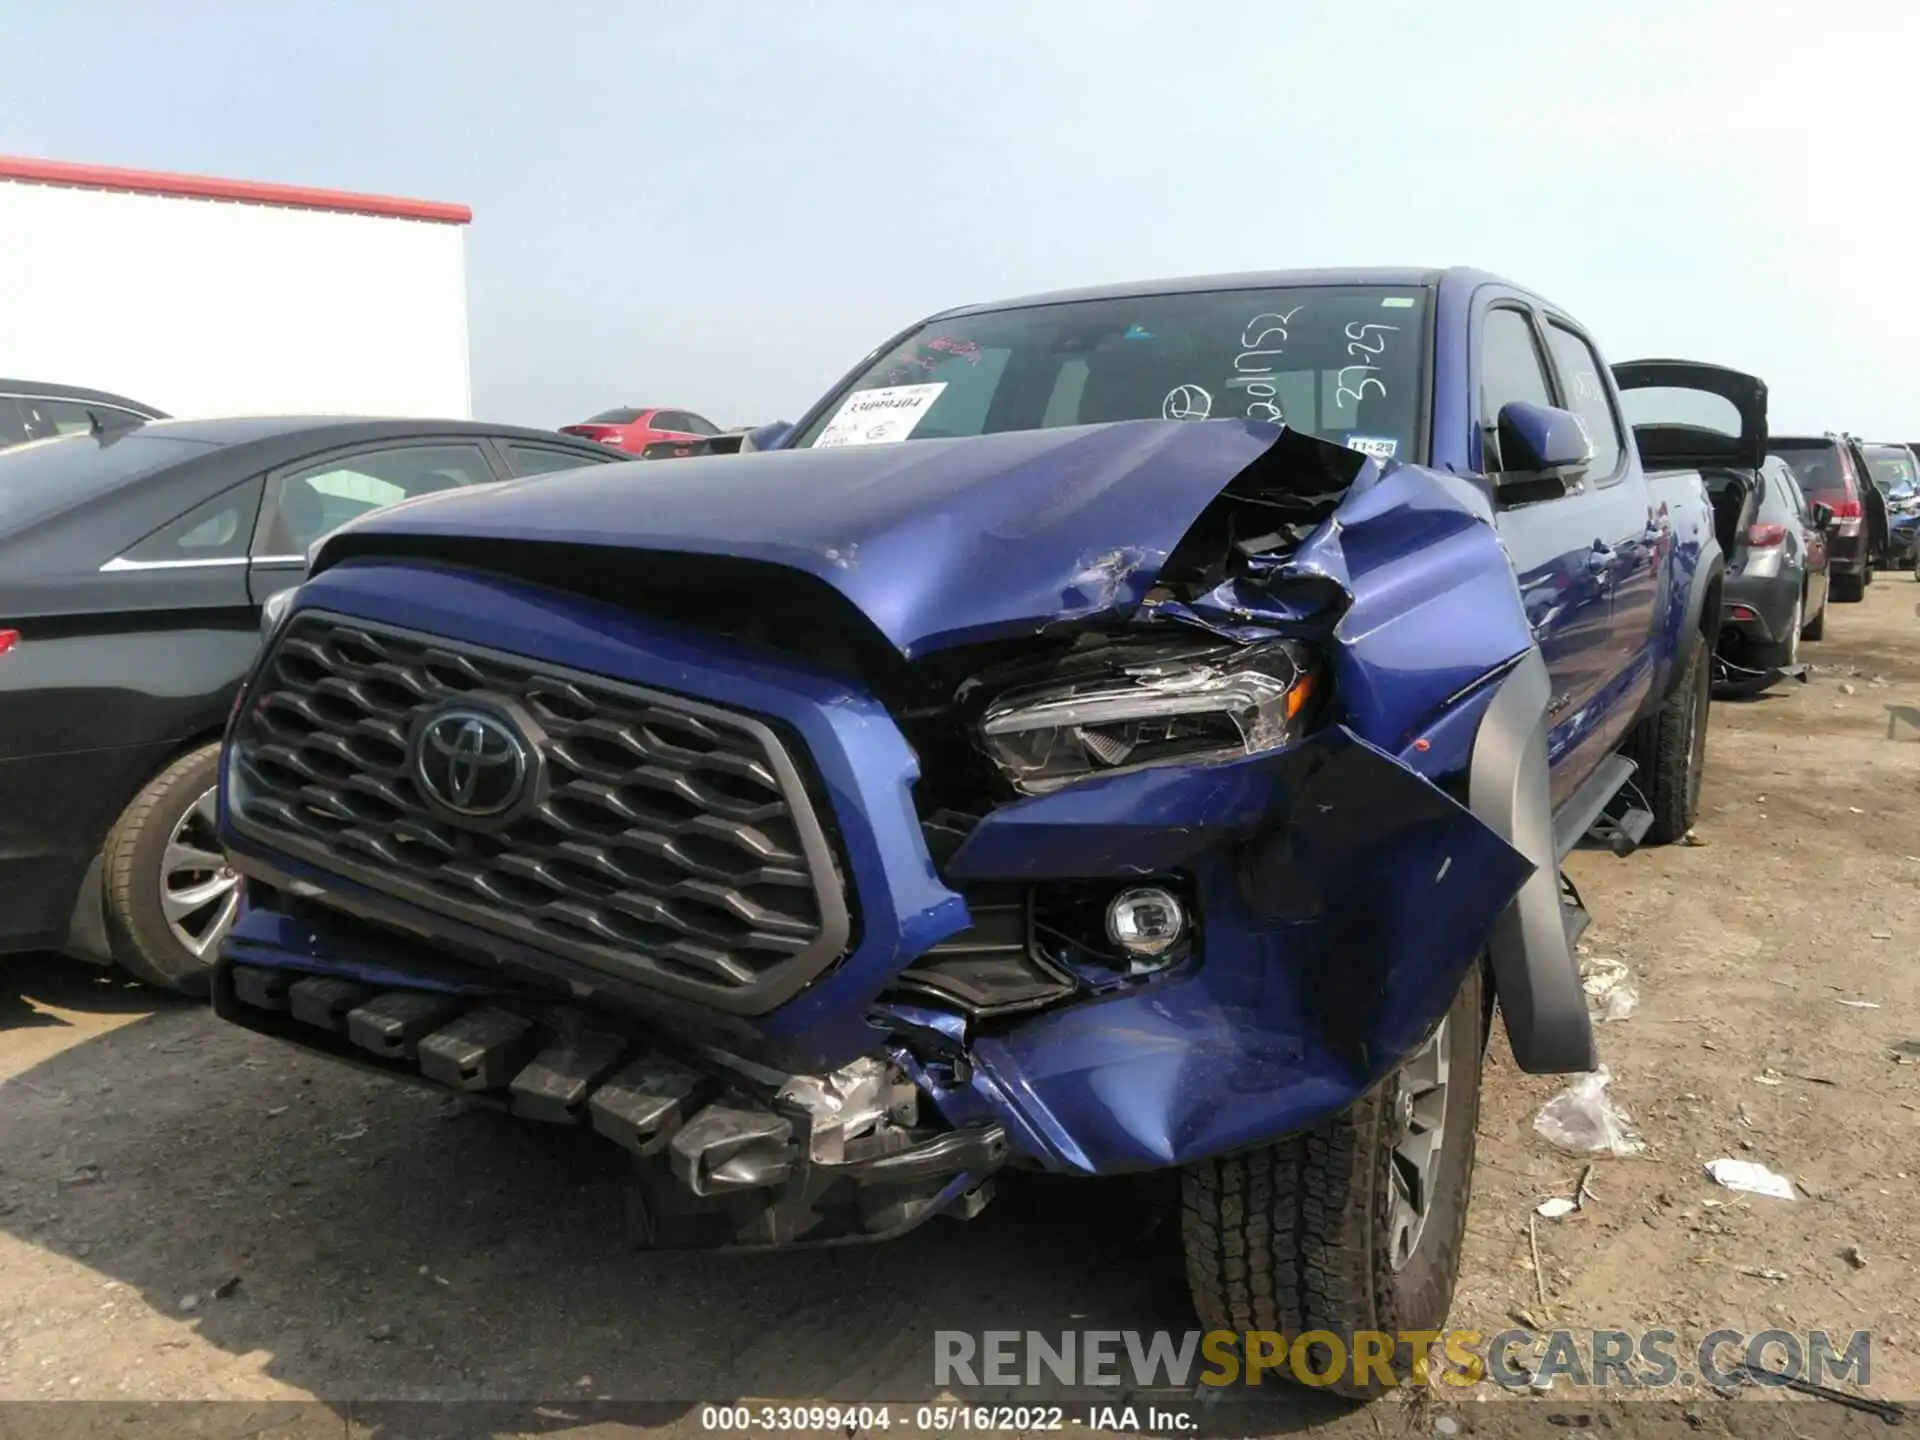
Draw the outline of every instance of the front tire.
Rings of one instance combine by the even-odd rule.
[[[1452,1303],[1471,1187],[1484,1035],[1481,965],[1474,964],[1435,1035],[1395,1073],[1348,1109],[1311,1130],[1259,1148],[1195,1163],[1182,1174],[1182,1231],[1189,1287],[1198,1316],[1206,1329],[1278,1331],[1288,1346],[1305,1331],[1324,1330],[1338,1336],[1347,1353],[1332,1392],[1364,1398],[1384,1391],[1377,1374],[1355,1377],[1355,1334],[1440,1329]],[[1393,1375],[1403,1382],[1412,1370],[1411,1346],[1398,1344],[1392,1355]],[[1310,1372],[1325,1375],[1335,1359],[1316,1345]]]
[[[218,744],[201,747],[175,760],[141,791],[112,828],[103,850],[106,920],[112,954],[119,967],[143,982],[193,995],[206,995],[218,945],[232,925],[239,903],[239,883],[220,852],[215,831],[215,801],[219,756]]]
[[[1626,753],[1637,763],[1637,780],[1653,817],[1647,839],[1653,844],[1667,844],[1680,840],[1696,821],[1705,766],[1705,746],[1711,694],[1711,664],[1708,641],[1703,637],[1696,639],[1686,670],[1660,710],[1644,721]]]

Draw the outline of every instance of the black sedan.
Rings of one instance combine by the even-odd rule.
[[[431,492],[623,460],[604,446],[551,432],[463,422],[274,418],[158,422],[31,443],[0,451],[0,952],[57,949],[100,963],[115,963],[146,982],[194,991],[237,907],[236,882],[218,851],[212,826],[219,735],[258,642],[262,604],[301,580],[309,547],[326,532],[369,510]]]

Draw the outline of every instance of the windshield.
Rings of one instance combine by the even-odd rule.
[[[0,451],[0,534],[8,534],[49,515],[104,493],[121,483],[217,447],[198,442],[159,437],[147,431],[121,430],[99,436],[77,435],[47,439]]]
[[[857,445],[1152,418],[1186,421],[1241,419],[1276,422],[1382,458],[1416,459],[1416,429],[1424,383],[1425,292],[1416,287],[1285,287],[1095,299],[972,313],[931,321],[872,365],[825,407],[795,441],[797,447]]]
[[[1914,457],[1904,447],[1885,445],[1862,447],[1872,479],[1878,489],[1891,497],[1912,495],[1915,488],[1916,478]]]

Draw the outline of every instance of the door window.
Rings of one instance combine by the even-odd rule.
[[[1567,392],[1567,405],[1583,422],[1594,451],[1588,473],[1600,482],[1616,474],[1624,453],[1624,442],[1602,367],[1588,340],[1557,322],[1547,322],[1548,341]]]
[[[1520,310],[1504,307],[1489,310],[1483,325],[1480,356],[1480,410],[1486,454],[1484,467],[1489,474],[1499,469],[1497,430],[1499,412],[1506,404],[1520,402],[1544,406],[1555,404],[1550,384],[1529,316]]]
[[[705,436],[720,434],[719,428],[703,417],[689,412],[683,412],[681,417],[685,422],[685,428],[688,433]]]
[[[496,477],[478,445],[418,445],[362,452],[328,460],[283,477],[264,541],[255,550],[262,556],[303,556],[314,542],[346,522],[399,501],[431,493],[493,482]]]
[[[31,438],[18,403],[12,396],[0,396],[0,447],[23,443]]]

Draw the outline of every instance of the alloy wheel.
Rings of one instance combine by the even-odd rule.
[[[195,958],[209,958],[233,924],[239,904],[239,878],[221,855],[216,834],[217,823],[216,790],[210,788],[196,800],[173,830],[162,859],[159,880],[162,910],[174,938]]]
[[[1438,1174],[1444,1141],[1450,1059],[1450,1020],[1444,1018],[1432,1037],[1400,1070],[1395,1100],[1397,1136],[1389,1161],[1392,1193],[1388,1233],[1391,1267],[1397,1272],[1411,1261],[1437,1197]]]

